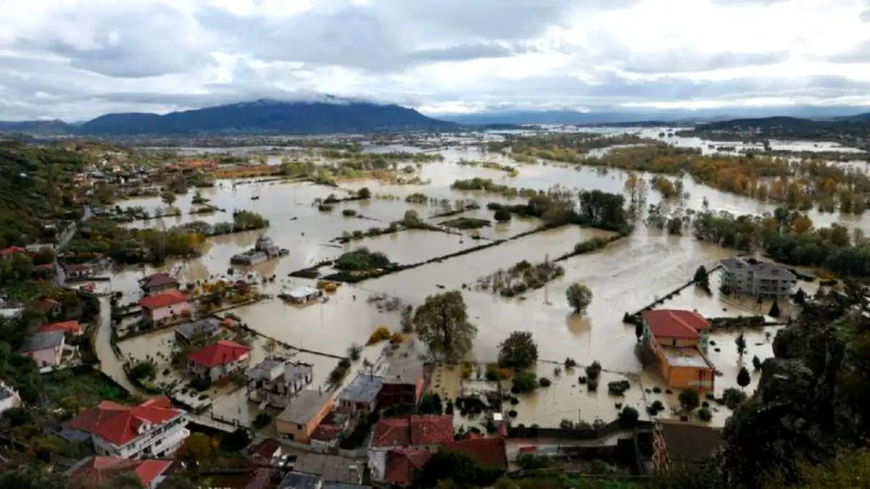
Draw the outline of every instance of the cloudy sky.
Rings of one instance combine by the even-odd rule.
[[[106,112],[133,111],[160,112],[262,98],[297,99],[324,94],[399,103],[433,114],[458,113],[514,109],[687,108],[796,105],[870,105],[870,0],[0,0],[0,120],[59,118],[70,121],[84,120]]]

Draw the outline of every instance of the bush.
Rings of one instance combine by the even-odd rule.
[[[534,391],[538,384],[536,376],[533,372],[521,371],[516,374],[513,379],[513,383],[512,392],[516,393],[529,392]]]
[[[577,363],[573,358],[567,357],[564,363],[565,370],[570,369],[576,367]]]
[[[679,396],[679,400],[681,405],[686,411],[690,412],[697,408],[700,404],[700,396],[697,390],[693,389],[688,389],[681,392]]]
[[[494,214],[494,219],[498,222],[503,223],[511,220],[511,213],[506,209],[502,207],[496,210]]]
[[[553,462],[551,458],[543,455],[529,454],[522,454],[517,457],[516,462],[520,469],[525,470],[537,470],[547,468],[553,465]]]
[[[637,410],[630,406],[625,406],[619,414],[618,418],[620,422],[632,424],[637,422],[639,418],[639,414]]]
[[[702,421],[705,422],[709,422],[711,421],[713,417],[712,413],[710,409],[706,407],[702,407],[697,413],[697,417]]]
[[[552,383],[549,378],[543,377],[542,377],[539,379],[539,383],[540,387],[549,387]]]
[[[608,383],[608,390],[611,395],[623,396],[625,391],[630,388],[630,382],[627,380],[621,380],[617,381],[613,381]]]
[[[357,197],[360,199],[370,199],[372,194],[368,187],[361,187],[357,192]]]
[[[343,209],[342,211],[342,215],[346,217],[353,217],[357,215],[357,211],[353,209]]]
[[[585,369],[587,376],[590,380],[593,379],[597,379],[602,369],[600,364],[596,359],[591,365],[586,367]]]
[[[497,366],[495,363],[490,363],[486,365],[485,377],[487,381],[495,382],[499,380],[499,374]]]
[[[318,210],[322,212],[330,212],[334,209],[333,205],[327,204],[319,204],[318,206]]]
[[[587,387],[589,391],[597,391],[598,383],[598,378],[589,378],[587,382]]]
[[[349,358],[353,361],[358,361],[360,358],[362,350],[362,347],[355,343],[353,343],[348,349],[347,353]]]
[[[571,419],[563,418],[560,423],[560,428],[566,430],[570,430],[574,429],[574,423]]]
[[[139,361],[130,369],[129,374],[130,378],[135,381],[148,380],[153,380],[156,376],[157,371],[156,366],[152,361]]]
[[[723,393],[722,400],[727,407],[732,410],[736,409],[740,404],[746,400],[746,394],[742,391],[736,388],[727,388]]]
[[[190,384],[191,388],[192,388],[199,392],[205,391],[211,387],[211,378],[207,376],[203,377],[197,377],[192,380]]]
[[[404,336],[400,333],[397,332],[392,334],[390,338],[390,343],[395,345],[400,344],[404,341]]]
[[[272,417],[267,413],[259,413],[255,418],[253,422],[253,426],[257,429],[261,429],[269,425],[271,421]]]
[[[367,345],[371,345],[379,343],[386,340],[391,339],[391,334],[389,330],[385,327],[382,326],[377,328],[370,336],[368,340]]]

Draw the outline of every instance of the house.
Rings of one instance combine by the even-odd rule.
[[[313,374],[313,367],[310,363],[298,362],[292,362],[286,359],[275,357],[270,357],[249,370],[246,374],[248,398],[256,402],[264,402],[278,408],[283,408],[289,405],[293,397],[312,382]]]
[[[78,321],[72,320],[74,321],[68,321],[45,324],[38,327],[37,332],[40,333],[52,332],[57,331],[74,336],[80,336],[84,333]]]
[[[413,406],[418,404],[423,391],[424,381],[424,363],[411,357],[398,359],[390,364],[385,374],[381,391],[378,397],[378,401],[381,408],[385,408],[398,405]]]
[[[78,279],[90,277],[94,275],[95,271],[94,266],[87,264],[72,264],[64,266],[68,279]]]
[[[790,295],[792,289],[796,283],[796,276],[783,265],[755,260],[746,260],[736,257],[721,261],[723,272],[721,283],[721,287],[729,290],[734,293],[751,295],[757,297],[784,297]]]
[[[714,387],[714,367],[705,354],[708,345],[710,325],[699,313],[690,311],[663,309],[661,310],[647,310],[642,313],[643,335],[643,343],[655,354],[661,374],[667,382],[669,387],[681,389],[693,388],[712,391]]]
[[[165,479],[173,461],[152,459],[144,460],[130,460],[118,457],[92,456],[81,460],[66,472],[72,488],[84,488],[109,486],[118,477],[132,473],[136,475],[144,488],[151,489],[156,489]]]
[[[284,288],[279,294],[279,297],[287,301],[297,304],[305,304],[323,297],[323,291],[309,286],[303,286],[292,290]]]
[[[424,415],[412,415],[407,417],[382,419],[374,426],[372,438],[368,450],[369,466],[372,480],[379,483],[383,483],[386,476],[387,462],[387,455],[391,450],[411,448],[433,450],[439,445],[453,441],[454,433],[452,416]]]
[[[146,296],[176,290],[178,290],[179,282],[167,273],[156,273],[139,280],[139,286],[140,288]]]
[[[212,318],[207,318],[200,321],[179,325],[174,330],[176,341],[185,344],[191,344],[195,339],[207,340],[213,337],[219,331],[219,326],[216,320]]]
[[[23,248],[15,246],[11,246],[0,250],[0,260],[7,260],[12,259],[16,255],[26,253],[26,250]]]
[[[41,367],[53,367],[61,364],[65,343],[65,336],[63,332],[59,331],[52,331],[50,332],[38,333],[28,338],[19,351],[20,354],[31,358]]]
[[[97,455],[118,457],[132,459],[170,457],[190,434],[186,427],[188,420],[187,414],[183,411],[172,408],[169,398],[159,397],[150,399],[136,406],[127,406],[108,401],[103,401],[67,422],[64,426],[67,430],[72,430],[89,434]]]
[[[461,452],[476,460],[480,464],[485,466],[507,470],[508,464],[505,437],[498,437],[494,438],[480,438],[446,442],[442,447],[442,450]]]
[[[424,448],[396,448],[388,451],[385,456],[385,463],[386,467],[382,477],[376,480],[374,472],[372,474],[372,482],[385,485],[392,487],[412,487],[414,483],[417,473],[424,467],[433,454],[431,450]]]
[[[332,409],[333,405],[333,400],[330,394],[321,391],[305,390],[300,392],[276,418],[276,431],[283,437],[301,443],[308,443],[311,435],[316,428]]]
[[[0,381],[0,418],[4,412],[10,409],[17,408],[22,406],[22,402],[17,391],[11,387],[7,385],[2,381]]]
[[[57,301],[53,299],[49,298],[45,298],[36,302],[35,306],[44,312],[48,316],[55,316],[60,313],[62,308],[61,304]]]
[[[297,459],[294,470],[305,473],[321,474],[325,482],[336,482],[352,484],[362,484],[364,467],[359,461],[340,456],[315,453],[305,453]]]
[[[188,368],[194,376],[215,381],[227,376],[246,367],[249,359],[250,347],[227,340],[221,340],[204,347],[188,355]]]
[[[274,438],[267,438],[249,447],[248,452],[252,460],[259,464],[263,464],[277,466],[283,454],[282,446],[279,441]]]
[[[191,306],[188,300],[187,296],[177,291],[170,291],[156,295],[152,295],[139,300],[142,311],[144,317],[156,323],[181,317],[189,317],[191,314]]]
[[[666,470],[675,464],[688,464],[703,463],[713,457],[722,439],[721,429],[674,420],[657,419],[656,422],[653,441],[653,462],[657,471]]]
[[[323,476],[318,474],[313,474],[291,471],[285,475],[278,486],[278,489],[323,489]]]
[[[378,376],[359,374],[339,395],[338,410],[347,413],[369,413],[374,411],[377,405],[377,400],[383,385],[383,378]]]

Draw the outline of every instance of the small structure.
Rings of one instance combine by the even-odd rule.
[[[321,391],[305,390],[298,394],[284,410],[276,417],[276,431],[283,437],[301,443],[308,443],[311,435],[315,429],[328,414],[333,406],[333,400],[330,394]]]
[[[11,246],[0,250],[0,260],[10,260],[16,255],[26,253],[26,250],[23,248],[15,246]]]
[[[323,296],[323,291],[317,289],[312,287],[305,286],[294,289],[283,289],[279,295],[279,297],[287,301],[299,304],[304,304],[317,299]]]
[[[653,463],[657,471],[668,470],[672,464],[701,464],[712,458],[722,439],[721,429],[674,420],[657,419],[653,441]]]
[[[191,306],[188,300],[187,296],[175,290],[155,295],[151,295],[139,300],[139,305],[141,306],[144,317],[156,323],[158,322],[176,319],[180,317],[189,317],[191,314]]]
[[[18,353],[31,358],[41,367],[53,367],[61,364],[65,343],[65,336],[63,332],[57,331],[50,331],[52,332],[38,333],[28,338]]]
[[[790,295],[792,289],[796,283],[796,276],[784,266],[779,264],[754,260],[749,261],[736,257],[721,261],[723,272],[721,286],[735,293],[751,295],[755,297],[784,297]]]
[[[226,340],[220,340],[188,355],[188,367],[192,375],[214,381],[220,379],[245,368],[248,362],[250,347]]]
[[[280,248],[274,244],[270,237],[259,237],[254,248],[232,256],[230,260],[231,264],[238,265],[249,266],[289,254],[289,250]]]
[[[252,460],[259,464],[263,464],[277,466],[283,454],[282,446],[279,441],[274,438],[267,438],[249,447],[248,452]]]
[[[474,459],[482,465],[506,470],[508,467],[508,463],[506,451],[506,443],[504,437],[498,437],[496,438],[482,438],[461,440],[448,442],[443,445],[442,449],[448,451],[454,451],[463,453]]]
[[[219,328],[218,322],[213,318],[207,318],[202,320],[177,326],[174,330],[176,341],[183,344],[191,344],[194,340],[199,339],[207,340],[211,338],[218,332]]]
[[[282,408],[286,407],[298,393],[311,384],[313,376],[313,365],[303,362],[293,362],[284,358],[270,357],[249,370],[246,375],[248,398],[256,402],[264,402],[275,407]]]
[[[164,396],[150,399],[136,406],[127,406],[108,401],[102,401],[96,406],[76,416],[63,426],[68,430],[82,432],[89,435],[97,455],[111,456],[134,459],[170,457],[190,434],[186,427],[188,419],[186,412],[172,408],[170,400]]]
[[[118,476],[129,474],[134,474],[146,489],[156,489],[166,477],[173,462],[172,460],[149,459],[145,460],[130,460],[118,457],[93,456],[84,458],[66,472],[72,487],[100,487],[111,484]]]
[[[323,485],[323,476],[319,474],[314,474],[291,471],[284,476],[277,489],[322,489]]]
[[[337,482],[358,485],[362,483],[363,468],[358,461],[339,456],[314,453],[306,453],[298,458],[295,465],[295,470],[302,472],[320,474],[323,476],[325,482]]]
[[[84,333],[78,321],[72,320],[74,321],[57,322],[55,323],[45,324],[38,327],[37,332],[42,333],[57,331],[74,336],[80,336]]]
[[[374,411],[377,406],[377,401],[383,385],[383,378],[378,376],[360,374],[339,394],[339,398],[338,410],[347,413],[369,413]]]
[[[715,368],[704,354],[708,343],[708,333],[711,328],[710,324],[699,314],[691,311],[662,309],[664,310],[650,310],[642,312],[643,330],[643,343],[656,355],[661,373],[670,387],[681,389],[692,388],[713,391]]]
[[[168,274],[164,273],[156,273],[139,280],[139,286],[140,288],[146,296],[170,291],[177,290],[179,285],[178,281]]]
[[[0,418],[4,412],[10,409],[21,407],[22,402],[17,391],[11,387],[7,385],[2,381],[0,381]]]
[[[375,426],[368,450],[368,458],[372,481],[379,483],[385,483],[389,467],[395,467],[400,461],[389,462],[388,458],[395,459],[407,459],[407,455],[412,455],[416,461],[423,458],[422,451],[431,452],[441,445],[453,441],[453,416],[421,415],[413,415],[409,417],[381,419]],[[401,484],[396,477],[390,476],[398,481],[389,483]],[[412,452],[402,451],[413,448]],[[392,451],[396,452],[392,455],[387,455]]]
[[[68,279],[79,279],[91,277],[95,274],[95,270],[93,266],[88,264],[71,264],[65,266],[66,275]]]
[[[394,360],[389,366],[383,380],[383,385],[378,399],[381,408],[385,408],[398,405],[411,406],[417,405],[423,392],[424,378],[424,362],[411,357]]]

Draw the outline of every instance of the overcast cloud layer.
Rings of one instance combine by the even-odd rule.
[[[85,120],[107,112],[147,111],[160,112],[262,98],[301,99],[323,94],[398,103],[436,114],[512,109],[525,110],[607,108],[699,108],[732,106],[823,105],[870,105],[870,0],[86,0],[0,0],[0,120],[55,118]]]

